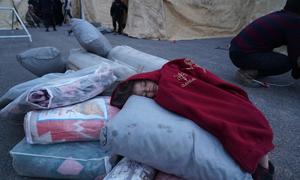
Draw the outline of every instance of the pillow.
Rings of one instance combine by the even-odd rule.
[[[71,28],[73,32],[75,37],[83,48],[90,52],[94,53],[100,56],[106,57],[108,53],[112,48],[111,44],[109,42],[104,35],[100,33],[98,29],[88,22],[86,20],[73,18],[71,21]]]
[[[10,88],[4,95],[0,97],[0,109],[4,108],[4,107],[19,96],[26,91],[37,85],[48,81],[48,80],[57,78],[62,76],[64,74],[62,73],[51,73],[41,77],[18,84]]]
[[[117,62],[121,62],[126,64],[132,67],[138,72],[147,72],[159,69],[160,68],[166,63],[168,62],[168,60],[155,56],[140,51],[128,46],[115,46],[109,53],[107,57],[109,59]]]
[[[97,178],[101,179],[108,173],[115,164],[117,157],[109,155],[99,148],[99,143],[93,142],[66,143],[47,145],[31,145],[27,143],[25,139],[22,140],[9,152],[13,159],[13,168],[18,174],[22,176],[50,178],[61,179],[83,179],[87,180],[89,179],[93,180]]]
[[[110,97],[106,96],[102,97],[97,97],[87,101],[73,105],[47,110],[31,111],[27,113],[24,119],[24,123],[25,135],[28,143],[33,144],[46,144],[63,142],[80,141],[94,141],[99,139],[100,129],[120,110],[117,108],[109,105]]]
[[[26,51],[17,55],[17,60],[21,65],[34,74],[38,76],[40,76],[44,75],[48,73],[61,72],[65,72],[65,62],[61,60],[61,55],[59,50],[53,47],[41,47],[37,48],[34,48]]]
[[[123,63],[123,64],[116,62],[110,60],[102,57],[95,54],[90,53],[82,49],[72,49],[68,58],[67,63],[67,68],[75,70],[81,69],[96,65],[110,65],[112,70],[113,70],[114,75],[118,78],[117,81],[121,81],[126,79],[131,76],[137,73],[132,67],[128,65]]]
[[[103,149],[107,150],[113,153],[119,154],[135,161],[146,164],[161,171],[181,177],[185,179],[200,179],[245,180],[252,179],[251,175],[242,171],[238,165],[234,161],[225,151],[219,141],[213,136],[189,120],[183,117],[177,115],[164,109],[158,105],[151,99],[140,96],[131,96],[127,101],[124,106],[114,118],[101,130],[100,139],[100,143]]]

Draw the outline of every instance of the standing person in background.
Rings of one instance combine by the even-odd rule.
[[[52,25],[54,31],[56,31],[56,24],[54,14],[54,0],[41,0],[39,4],[41,13],[43,18],[44,24],[46,28],[46,32],[50,31],[49,30],[49,26]]]
[[[64,0],[64,7],[63,5],[64,9],[64,16],[63,20],[64,18],[64,23],[68,22],[67,21],[67,17],[68,15],[70,19],[73,18],[71,14],[72,1],[70,0]]]
[[[62,26],[64,18],[63,13],[63,2],[62,4],[61,0],[54,0],[54,13],[56,24],[59,24],[57,25]]]
[[[237,76],[244,84],[249,85],[255,79],[259,77],[277,75],[285,73],[291,70],[291,74],[294,79],[300,79],[300,4],[300,0],[287,0],[285,6],[282,10],[271,13],[257,19],[244,28],[237,36],[232,39],[229,54],[234,65],[241,69],[237,70]],[[276,48],[283,45],[287,45],[288,56],[272,51]]]
[[[112,17],[113,26],[115,33],[117,30],[117,24],[118,26],[118,32],[120,35],[123,31],[124,27],[124,22],[125,14],[126,14],[128,10],[126,5],[120,0],[114,0],[111,7],[110,12],[111,17]]]

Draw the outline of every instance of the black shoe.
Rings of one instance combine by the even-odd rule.
[[[49,32],[49,29],[46,29],[46,32]]]
[[[271,180],[275,179],[273,178],[275,170],[275,169],[272,163],[269,160],[269,168],[267,169],[263,167],[260,165],[258,165],[255,171],[252,175],[253,180]]]
[[[71,30],[66,31],[68,32],[68,36],[69,36],[74,32]]]

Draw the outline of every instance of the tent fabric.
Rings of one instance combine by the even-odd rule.
[[[181,40],[219,37],[226,37],[235,35],[247,24],[254,19],[268,13],[282,8],[287,0],[225,0],[221,1],[217,0],[190,0],[186,1],[172,0],[123,0],[128,6],[127,22],[124,32],[130,36],[138,38]],[[80,17],[80,12],[83,12],[82,17],[92,23],[96,23],[112,29],[112,21],[110,15],[110,8],[113,0],[73,0],[72,5],[72,14],[76,17]],[[0,0],[0,6],[8,6],[12,7],[13,1],[16,6],[18,11],[23,19],[27,10],[27,0]],[[0,11],[0,30],[3,26],[10,27],[11,16],[9,16]]]
[[[28,7],[27,0],[0,0],[0,7],[15,7],[21,19],[25,21],[25,17],[27,10]],[[12,19],[12,15],[11,11],[7,10],[0,10],[0,29],[11,29]],[[14,28],[18,28],[21,27],[19,23],[17,23],[17,19],[18,18],[14,17]]]
[[[283,7],[285,0],[226,0],[222,1],[214,0],[191,0],[187,1],[169,0],[129,0],[128,17],[125,32],[130,36],[141,38],[164,39],[174,40],[193,39],[231,36],[237,33],[247,24],[252,20],[271,11],[279,9]]]
[[[164,4],[162,0],[129,0],[128,11],[128,16],[125,30],[123,31],[126,33],[130,36],[141,38],[162,39],[166,39],[167,37],[166,26],[166,21],[165,23],[166,18],[164,8],[163,9]]]
[[[101,25],[108,27],[112,27],[112,20],[110,14],[110,8],[113,1],[114,0],[90,0],[86,1],[82,1],[82,6],[84,14],[85,19],[91,22],[97,23],[101,23]]]

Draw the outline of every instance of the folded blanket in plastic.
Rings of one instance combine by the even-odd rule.
[[[73,105],[47,110],[31,111],[26,114],[24,121],[24,126],[26,138],[28,143],[33,144],[45,144],[62,142],[79,141],[89,141],[98,140],[101,128],[119,111],[119,109],[109,104],[110,100],[110,96],[100,96],[87,101]]]
[[[22,140],[9,152],[13,159],[13,167],[18,174],[22,176],[37,177],[61,179],[82,179],[86,180],[93,179],[101,179],[109,172],[110,172],[116,161],[116,156],[112,156],[107,154],[99,147],[99,143],[95,142],[66,143],[47,145],[31,145],[27,143],[25,139]]]
[[[51,81],[40,84],[28,90],[18,97],[11,102],[0,111],[0,116],[4,119],[11,119],[16,120],[23,121],[24,117],[26,113],[33,110],[44,109],[50,109],[74,104],[85,101],[94,97],[98,95],[111,86],[111,85],[116,79],[110,67],[106,66],[97,68],[94,73],[79,77],[73,78],[61,78],[55,79]]]

